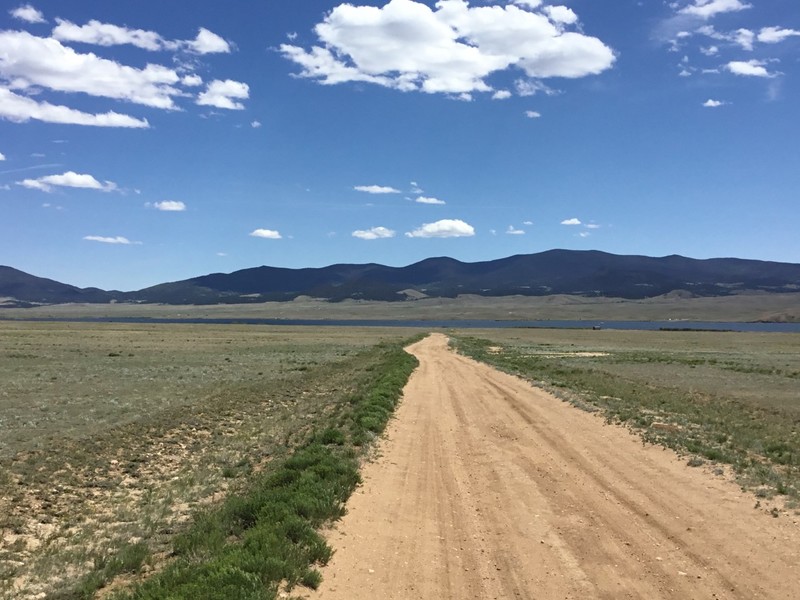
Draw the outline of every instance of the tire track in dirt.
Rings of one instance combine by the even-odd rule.
[[[324,571],[322,587],[305,597],[326,600],[380,598],[550,598],[788,599],[797,597],[796,573],[800,562],[800,529],[796,517],[771,518],[753,509],[754,499],[726,480],[689,467],[671,451],[647,446],[623,428],[607,425],[597,416],[582,412],[523,381],[451,352],[443,335],[437,333],[408,348],[421,362],[405,388],[404,399],[380,446],[380,458],[364,467],[364,484],[348,502],[348,513],[328,536],[337,553]]]

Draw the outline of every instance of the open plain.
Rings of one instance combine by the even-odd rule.
[[[324,572],[319,597],[520,597],[791,598],[789,566],[797,563],[800,474],[800,335],[716,332],[504,329],[448,331],[453,353],[440,333],[409,349],[421,360],[387,436],[364,471],[365,483],[348,504],[349,515],[330,534],[335,559]],[[175,540],[198,525],[197,518],[240,496],[319,431],[340,425],[354,398],[364,395],[380,370],[376,349],[422,331],[418,329],[169,324],[76,323],[7,321],[0,323],[0,528],[0,598],[103,598],[152,578],[175,560]],[[300,592],[264,586],[259,599]],[[320,585],[311,569],[306,585]],[[239,532],[224,538],[241,544]]]

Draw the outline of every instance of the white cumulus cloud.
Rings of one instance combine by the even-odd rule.
[[[445,205],[446,202],[437,198],[433,197],[420,196],[415,199],[416,204],[417,203],[433,205]]]
[[[119,189],[115,183],[110,181],[100,182],[94,176],[87,174],[80,174],[73,171],[68,171],[62,174],[45,176],[35,179],[26,179],[16,183],[24,187],[32,189],[38,189],[47,192],[52,191],[54,187],[63,187],[87,189],[92,189],[105,192],[110,192]]]
[[[563,225],[582,225],[581,221],[577,218],[570,218],[568,219],[562,220],[560,224]]]
[[[388,186],[372,185],[361,185],[357,186],[354,186],[354,190],[367,193],[374,194],[381,194],[400,193],[400,190]]]
[[[35,120],[52,123],[68,124],[103,127],[140,128],[150,128],[147,119],[140,119],[111,111],[106,113],[96,114],[87,113],[61,105],[54,105],[47,102],[39,102],[31,98],[19,95],[4,87],[0,87],[0,118],[19,123]]]
[[[518,229],[511,225],[510,224],[507,230],[506,229],[506,234],[511,235],[524,235],[525,231],[521,229]]]
[[[543,10],[553,22],[569,25],[577,22],[578,18],[575,12],[571,9],[565,6],[552,5],[554,6],[545,6]]]
[[[279,231],[267,229],[259,228],[253,231],[248,235],[255,237],[267,239],[282,239],[282,236]]]
[[[767,62],[754,59],[747,61],[732,61],[726,64],[725,67],[728,71],[736,75],[744,76],[768,78],[775,77],[776,73],[770,72],[766,67]]]
[[[57,24],[51,34],[56,40],[70,42],[78,42],[103,46],[109,46],[129,44],[150,51],[160,50],[164,48],[165,42],[158,33],[139,29],[131,29],[95,20],[91,20],[84,25],[80,26],[67,20],[56,18]]]
[[[240,110],[244,109],[244,105],[236,100],[249,99],[249,86],[245,83],[229,80],[214,80],[208,84],[207,89],[199,95],[196,104],[206,106],[213,106],[219,108],[234,110]]]
[[[175,109],[173,97],[183,93],[174,86],[181,80],[174,70],[161,65],[149,64],[141,69],[120,64],[114,61],[102,58],[92,53],[82,54],[54,39],[38,37],[23,31],[0,31],[0,78],[9,82],[8,87],[15,90],[28,90],[37,86],[61,92],[74,93],[83,93],[93,96],[122,100],[157,108]]]
[[[185,211],[187,207],[185,203],[181,201],[177,201],[165,200],[153,204],[153,207],[160,211],[175,212]]]
[[[29,4],[22,5],[17,8],[9,10],[9,14],[13,17],[19,20],[34,24],[37,23],[42,23],[46,22],[43,13]]]
[[[231,50],[230,44],[221,37],[205,28],[201,27],[195,39],[191,41],[185,42],[190,50],[198,54],[223,53],[229,53]]]
[[[6,160],[6,156],[4,154],[0,152],[0,161],[4,161]]]
[[[78,25],[68,20],[56,18],[57,25],[52,32],[52,37],[60,41],[75,42],[104,46],[131,45],[149,51],[168,50],[172,51],[185,50],[194,54],[229,53],[231,49],[229,43],[218,35],[204,28],[200,28],[195,39],[191,40],[166,40],[156,32],[147,30],[135,29],[108,23],[104,23],[94,19],[83,25]]]
[[[577,30],[566,31],[572,10],[552,7],[550,13],[538,11],[539,3],[471,5],[465,0],[439,0],[434,7],[412,0],[391,0],[382,7],[339,4],[314,29],[320,43],[308,49],[285,43],[279,47],[284,56],[301,67],[300,77],[310,78],[329,85],[347,82],[367,82],[399,90],[446,94],[451,97],[465,99],[475,92],[496,92],[485,80],[493,73],[518,68],[535,79],[553,77],[577,78],[600,73],[610,68],[615,60],[614,52],[600,40]]]
[[[203,81],[202,77],[196,74],[192,73],[193,74],[186,75],[181,78],[181,83],[185,86],[190,87],[194,87],[202,85]]]
[[[353,231],[351,235],[354,237],[365,240],[370,240],[391,238],[396,235],[396,231],[380,226],[376,227],[373,227],[367,230],[359,230]]]
[[[776,27],[766,27],[761,29],[757,37],[759,42],[772,44],[781,42],[790,37],[796,36],[800,36],[800,31],[792,29],[788,29]]]
[[[472,226],[460,219],[444,219],[431,223],[427,223],[412,231],[405,234],[407,237],[416,238],[440,238],[469,237],[475,235],[475,231]]]
[[[512,93],[510,91],[506,90],[499,90],[495,92],[494,92],[492,96],[492,99],[499,100],[507,99],[511,97],[512,97]]]
[[[740,0],[695,0],[690,4],[677,11],[681,14],[695,16],[704,19],[710,19],[718,14],[730,12],[736,12],[750,8],[753,6]]]
[[[713,99],[708,99],[708,100],[704,102],[702,106],[704,107],[711,108],[716,108],[722,106],[727,103],[725,103],[725,102]]]
[[[112,237],[92,235],[88,235],[83,237],[84,240],[97,242],[109,244],[119,244],[123,245],[140,244],[140,242],[131,242],[128,238],[121,236],[112,236]]]
[[[541,113],[540,113],[536,111],[528,110],[529,111],[525,111],[525,115],[527,118],[536,119],[542,117]]]

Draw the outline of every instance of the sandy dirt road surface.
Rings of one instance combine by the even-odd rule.
[[[307,597],[325,599],[589,599],[596,598],[679,599],[800,599],[800,528],[797,516],[783,514],[777,519],[754,507],[755,499],[724,479],[691,467],[669,450],[645,446],[624,428],[604,424],[602,418],[581,411],[524,382],[447,350],[447,337],[437,333],[408,348],[421,362],[405,388],[404,398],[380,448],[380,456],[364,468],[364,485],[350,498],[347,514],[328,535],[337,553],[324,571],[322,587]]]

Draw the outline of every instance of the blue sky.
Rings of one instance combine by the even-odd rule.
[[[285,0],[252,3],[54,0],[5,5],[0,21],[0,263],[75,285],[128,290],[204,274],[257,266],[316,267],[341,262],[405,265],[434,255],[476,261],[555,248],[596,249],[620,254],[722,256],[800,262],[800,10],[796,0],[564,1],[482,1],[300,2]]]

